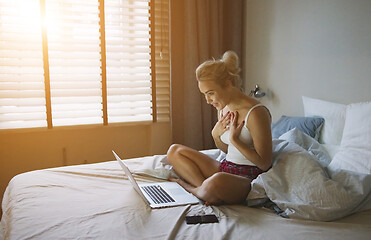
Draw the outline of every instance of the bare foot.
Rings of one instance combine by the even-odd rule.
[[[181,179],[177,178],[169,178],[168,180],[172,182],[176,182],[180,185],[187,191],[194,194],[196,189],[196,187],[192,186],[193,185],[187,183]]]
[[[177,178],[169,178],[168,180],[173,182],[177,182],[180,185],[187,191],[191,193],[195,196],[204,201],[207,206],[214,205],[220,205],[224,203],[224,202],[215,196],[207,192],[202,186],[202,185],[199,187],[195,187],[181,179]]]

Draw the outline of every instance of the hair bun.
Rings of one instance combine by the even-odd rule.
[[[239,63],[239,58],[237,54],[233,51],[229,50],[224,53],[222,59],[221,59],[225,64],[228,70],[231,74],[237,74],[240,72]]]
[[[224,53],[222,58],[217,60],[213,59],[214,60],[208,60],[199,65],[196,70],[196,77],[198,81],[214,81],[221,86],[226,86],[228,80],[232,83],[232,85],[239,88],[240,86],[240,78],[239,74],[240,70],[239,65],[239,59],[236,53],[232,51],[228,51]]]

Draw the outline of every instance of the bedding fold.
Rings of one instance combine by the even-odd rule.
[[[308,140],[301,141],[303,136],[296,136],[302,134],[294,130],[285,139],[275,140],[273,142],[274,153],[273,166],[269,171],[260,175],[252,183],[252,189],[247,198],[247,203],[250,207],[256,205],[268,199],[277,205],[287,217],[294,218],[321,221],[331,221],[342,218],[356,212],[364,210],[370,209],[371,195],[371,175],[363,174],[344,170],[328,171],[325,166],[329,163],[321,150],[316,154],[308,150],[316,144]]]

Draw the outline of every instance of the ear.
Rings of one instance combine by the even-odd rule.
[[[233,86],[233,85],[232,81],[228,79],[225,83],[225,87],[228,88],[234,87]]]

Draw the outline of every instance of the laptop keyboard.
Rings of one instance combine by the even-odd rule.
[[[159,185],[152,185],[148,186],[141,186],[143,189],[151,198],[156,204],[164,203],[175,202],[175,200],[168,195]]]

